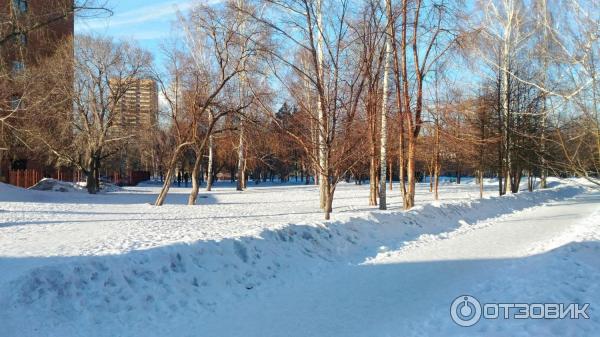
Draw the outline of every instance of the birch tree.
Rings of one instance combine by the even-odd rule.
[[[195,205],[199,191],[199,185],[198,178],[204,151],[211,135],[215,133],[215,127],[223,117],[230,115],[240,115],[247,106],[248,102],[238,102],[231,94],[234,90],[235,83],[246,70],[246,62],[256,51],[250,42],[257,37],[253,34],[241,34],[245,19],[240,16],[235,4],[229,3],[226,7],[218,8],[202,5],[193,10],[188,20],[181,17],[179,21],[186,33],[186,41],[194,67],[191,71],[193,79],[189,92],[192,98],[190,127],[192,131],[191,140],[183,143],[173,154],[171,163],[176,163],[177,159],[185,148],[191,147],[196,154],[192,175],[192,189],[188,201],[189,205]],[[156,207],[162,205],[170,186],[173,172],[172,168],[155,203]],[[212,108],[215,112],[211,118],[207,118]]]
[[[384,110],[381,103],[383,98],[382,87],[382,82],[384,70],[386,38],[385,20],[380,1],[367,1],[361,11],[361,16],[359,20],[352,24],[352,29],[356,30],[356,35],[360,37],[359,44],[362,49],[363,58],[360,62],[363,68],[363,75],[365,83],[365,90],[362,98],[367,132],[366,136],[369,147],[369,205],[374,206],[378,204],[380,175],[381,143],[381,136],[383,131],[381,124]]]
[[[380,202],[378,207],[382,210],[387,209],[386,190],[387,162],[387,126],[388,82],[392,49],[391,39],[395,37],[392,29],[393,21],[393,17],[391,4],[391,0],[386,0],[386,13],[388,18],[386,27],[385,50],[384,71],[383,78],[382,99],[381,118],[380,163],[380,170],[381,174],[379,192]],[[392,175],[392,171],[388,174]]]
[[[206,190],[211,192],[213,183],[214,175],[214,169],[213,171],[215,157],[214,154],[214,135],[211,133],[208,140],[208,154],[207,177],[207,185]],[[209,123],[212,123],[214,119],[214,113],[211,108],[209,111]]]
[[[362,75],[362,68],[357,69],[349,60],[362,59],[358,48],[351,41],[347,18],[350,14],[349,1],[334,2],[326,2],[303,0],[265,0],[268,15],[252,15],[254,19],[272,32],[273,38],[282,44],[281,50],[276,49],[269,52],[272,75],[288,90],[282,71],[291,72],[306,80],[317,102],[317,122],[319,133],[316,148],[317,158],[311,139],[310,127],[303,128],[295,132],[286,133],[304,149],[306,155],[318,171],[320,187],[320,202],[326,219],[330,218],[336,185],[357,162],[356,152],[361,150],[360,140],[353,135],[359,101],[363,86]],[[304,69],[299,59],[289,55],[289,51],[299,54],[304,53],[308,56],[308,69]],[[273,109],[266,104],[261,104],[261,110],[268,114],[277,123]],[[294,98],[301,101],[307,96],[303,93]]]

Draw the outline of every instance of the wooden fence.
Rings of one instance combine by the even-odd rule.
[[[146,171],[129,171],[126,176],[121,176],[118,172],[114,172],[109,178],[113,184],[121,186],[134,186],[142,181],[149,180],[151,176],[150,172]]]
[[[8,180],[9,184],[20,187],[28,188],[34,185],[41,180],[43,176],[39,170],[29,169],[24,170],[9,170],[8,175],[9,179]]]
[[[68,182],[76,182],[85,180],[85,176],[80,171],[64,170],[57,170],[50,174],[44,174],[41,170],[35,169],[27,169],[23,170],[8,170],[8,183],[12,185],[24,188],[28,188],[38,183],[41,179],[46,177]],[[140,181],[150,180],[150,173],[146,171],[129,171],[126,176],[122,176],[117,172],[106,178],[114,184],[122,186],[126,185],[131,186],[137,185]]]

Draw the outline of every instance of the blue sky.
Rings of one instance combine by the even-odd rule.
[[[160,43],[169,37],[178,34],[172,30],[172,23],[177,19],[176,10],[185,12],[191,8],[193,4],[199,4],[200,0],[182,0],[178,1],[170,0],[109,0],[108,7],[112,9],[114,13],[111,17],[98,17],[89,19],[83,18],[77,18],[75,28],[76,34],[87,34],[91,33],[123,40],[136,40],[141,46],[154,54],[156,59],[160,63]]]

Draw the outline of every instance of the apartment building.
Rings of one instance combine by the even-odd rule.
[[[0,81],[0,113],[12,113],[14,123],[19,121],[18,114],[20,109],[26,107],[27,102],[22,99],[23,94],[10,83],[24,70],[35,65],[42,58],[51,56],[64,41],[70,41],[74,33],[74,16],[72,12],[74,0],[0,0]],[[6,126],[2,125],[0,129],[0,181],[8,181],[7,173],[9,169],[17,170],[32,169],[43,170],[44,158],[34,158],[31,152],[10,131]]]
[[[152,155],[152,138],[156,132],[158,120],[158,88],[155,80],[147,78],[137,78],[135,79],[110,79],[109,84],[114,92],[122,92],[114,109],[114,124],[111,133],[123,137],[128,137],[129,141],[119,150],[119,166],[111,168],[123,175],[131,171],[154,171],[155,164]]]
[[[126,133],[133,133],[144,130],[148,130],[156,126],[158,111],[158,91],[156,82],[151,79],[130,79],[124,84],[112,79],[109,84],[114,87],[123,86],[128,87],[123,95],[118,101],[115,109],[116,125],[119,132]]]

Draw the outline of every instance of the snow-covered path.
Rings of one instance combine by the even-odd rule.
[[[517,213],[495,218],[476,225],[452,232],[443,237],[448,239],[435,239],[429,242],[425,239],[412,242],[405,249],[379,256],[368,263],[395,263],[425,261],[515,258],[542,253],[573,241],[583,232],[591,231],[593,226],[600,226],[592,220],[600,217],[600,193],[586,193],[567,200],[558,201],[526,209]]]
[[[228,324],[224,328],[220,323],[225,319],[217,315],[212,322],[205,322],[207,336],[219,331],[228,336],[465,336],[521,336],[596,336],[599,326],[600,290],[597,283],[600,275],[600,244],[600,194],[582,194],[575,198],[536,207],[437,237],[426,236],[397,251],[384,252],[360,265],[348,265],[286,288],[264,293],[261,299],[251,298],[252,310],[244,303],[238,303],[224,310]],[[592,304],[591,320],[482,321],[473,327],[466,328],[453,324],[450,315],[450,304],[458,295],[471,294],[483,301],[507,303],[559,302],[570,303],[575,301]],[[581,256],[595,268],[585,271],[579,263]],[[564,245],[570,246],[557,250],[552,250]]]

